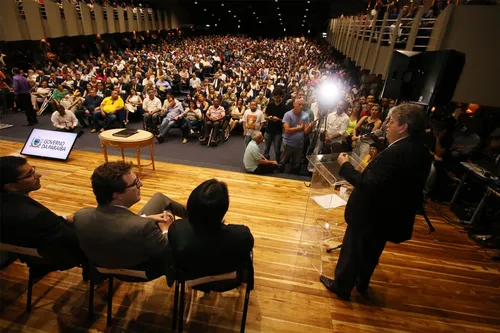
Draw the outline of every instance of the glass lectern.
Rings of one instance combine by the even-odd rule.
[[[329,258],[324,258],[327,253],[327,249],[336,247],[341,244],[345,228],[343,224],[344,220],[344,207],[352,190],[352,186],[343,179],[339,174],[340,166],[337,161],[338,154],[329,154],[325,155],[314,155],[306,156],[309,162],[309,166],[313,168],[313,173],[310,185],[310,191],[306,207],[302,228],[298,254],[298,259],[302,262],[297,264],[307,269],[313,269],[322,275],[323,267],[323,260]],[[355,153],[347,153],[351,164],[361,173],[364,169],[362,160]]]

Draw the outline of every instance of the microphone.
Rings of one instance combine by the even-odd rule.
[[[360,136],[360,139],[368,138],[373,137],[373,136],[378,137],[382,136],[383,133],[381,129],[378,129],[374,131],[374,132],[366,134]]]

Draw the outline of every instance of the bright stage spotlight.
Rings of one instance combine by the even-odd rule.
[[[319,104],[325,107],[329,108],[333,107],[338,100],[341,94],[341,90],[339,86],[333,82],[329,81],[323,81],[317,89],[317,99]]]

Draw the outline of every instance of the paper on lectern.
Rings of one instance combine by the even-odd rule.
[[[346,205],[347,202],[336,194],[329,194],[325,195],[320,195],[312,196],[311,198],[319,205],[323,208],[326,209],[336,208],[342,206]]]

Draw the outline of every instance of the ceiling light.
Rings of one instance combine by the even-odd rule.
[[[278,10],[281,8],[277,7],[277,11]]]
[[[217,23],[213,25],[215,26],[216,27],[217,27]]]
[[[254,16],[256,13],[257,12],[253,12]]]
[[[231,10],[228,10],[229,13],[231,13]]]
[[[224,6],[224,3],[222,3],[221,6]]]
[[[305,18],[307,18],[307,15],[304,15]]]
[[[198,4],[196,0],[194,3],[196,6]]]
[[[238,30],[240,27],[240,25],[238,25]]]
[[[205,11],[207,11],[206,7],[204,10]]]
[[[284,32],[286,32],[286,28],[284,28]]]
[[[209,23],[208,25],[207,23],[206,27],[210,27]]]
[[[238,20],[238,22],[241,22],[241,20]]]
[[[302,27],[304,27],[304,24],[302,24]]]
[[[308,30],[308,33],[312,32],[310,31],[312,30]]]
[[[280,21],[283,19],[279,18]]]
[[[263,22],[259,21],[259,25],[260,24]]]
[[[279,16],[281,16],[281,13],[278,13]]]
[[[308,11],[310,9],[307,8],[304,10]]]
[[[235,18],[238,16],[234,15],[234,19]]]

